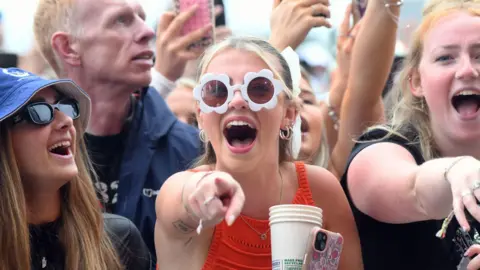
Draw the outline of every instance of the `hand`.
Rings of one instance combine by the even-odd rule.
[[[197,69],[200,62],[200,58],[196,58],[198,59],[191,60],[187,62],[186,66],[182,75],[184,77],[186,77],[195,78],[197,74]],[[215,43],[221,42],[231,36],[232,34],[231,30],[225,26],[217,26],[215,29]],[[221,5],[217,5],[216,4],[214,14],[215,12],[215,18],[219,16],[223,13],[223,9]]]
[[[207,25],[202,28],[183,36],[181,35],[181,31],[186,21],[193,17],[198,7],[195,5],[189,9],[177,15],[175,13],[169,12],[163,14],[159,22],[157,31],[156,50],[156,60],[154,68],[164,76],[171,81],[175,81],[183,75],[187,61],[196,59],[203,53],[204,49],[201,48],[189,49],[189,45],[197,41],[198,41],[210,31],[212,30],[212,25]]]
[[[470,226],[466,218],[465,209],[466,208],[473,218],[480,222],[480,208],[478,204],[480,200],[480,161],[472,157],[461,157],[453,162],[454,163],[446,173],[446,177],[451,186],[453,201],[453,209],[456,217],[460,225],[466,231],[470,230]]]
[[[355,41],[357,35],[361,25],[361,21],[352,27],[350,27],[350,19],[352,12],[352,6],[350,3],[346,8],[344,17],[342,22],[340,26],[339,33],[337,41],[337,53],[338,73],[339,77],[336,78],[347,84],[349,73],[351,59],[351,55]]]
[[[330,29],[331,25],[327,20],[330,16],[330,12],[328,8],[329,4],[329,0],[274,0],[273,10],[270,21],[271,32],[270,43],[279,50],[282,50],[289,46],[295,49],[302,43],[311,29],[315,27],[326,27]],[[323,16],[317,16],[321,14]]]
[[[477,256],[471,260],[467,266],[467,270],[476,270],[480,269],[480,256]],[[474,245],[473,245],[466,251],[465,256],[470,258],[475,255],[478,255],[480,252],[480,245],[476,244]]]
[[[233,223],[240,214],[245,201],[245,196],[239,183],[228,174],[223,172],[211,172],[202,177],[197,183],[196,187],[187,200],[188,206],[194,215],[201,220],[203,228],[213,226],[220,223],[224,218],[229,226]]]

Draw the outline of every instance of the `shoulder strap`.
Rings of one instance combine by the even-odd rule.
[[[305,164],[302,162],[297,162],[293,163],[295,164],[297,174],[298,184],[298,190],[293,202],[293,203],[311,205],[315,205],[309,183]]]

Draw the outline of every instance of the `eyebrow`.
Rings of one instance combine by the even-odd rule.
[[[440,49],[438,48],[450,50],[458,49],[462,46],[457,45],[449,44],[447,45],[445,45],[435,48],[435,50]],[[469,49],[476,49],[480,48],[480,43],[473,43],[475,44],[469,45]]]
[[[138,7],[136,6],[133,7],[127,4],[119,6],[114,12],[111,13],[115,16],[122,15],[127,12],[132,12],[132,13],[137,15],[143,19],[144,21],[146,18],[146,14],[142,6],[140,4]]]
[[[62,93],[55,89],[56,95],[54,97],[54,102],[52,103],[56,103],[65,98],[66,96],[62,94]],[[29,103],[46,102],[47,102],[45,98],[43,97],[35,97],[37,98],[32,98]]]

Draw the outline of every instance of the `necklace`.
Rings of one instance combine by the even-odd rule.
[[[267,235],[270,230],[270,228],[266,231],[263,233],[260,232],[251,225],[244,219],[242,215],[240,215],[240,217],[246,225],[256,233],[258,234],[261,240],[265,240],[267,239]],[[281,180],[280,196],[279,200],[279,204],[281,203],[283,195],[283,178],[281,172],[279,172],[279,173]]]

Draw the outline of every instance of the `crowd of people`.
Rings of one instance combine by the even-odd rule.
[[[71,270],[140,269],[272,269],[269,207],[281,204],[300,204],[320,207],[323,211],[323,229],[342,234],[344,242],[338,270],[480,269],[480,144],[480,2],[476,0],[429,0],[423,8],[422,21],[414,34],[406,56],[399,60],[394,54],[402,1],[369,0],[364,16],[351,24],[354,6],[349,5],[338,30],[336,60],[327,99],[318,101],[308,70],[294,52],[314,27],[330,28],[329,0],[274,0],[270,19],[271,33],[269,40],[235,35],[224,26],[208,25],[184,35],[181,28],[197,13],[198,5],[179,13],[167,12],[161,16],[155,31],[145,23],[145,12],[137,0],[39,0],[33,26],[36,58],[44,59],[44,65],[22,60],[14,67],[0,69],[0,269],[66,269]],[[211,46],[192,49],[192,45],[214,29],[215,41]]]

